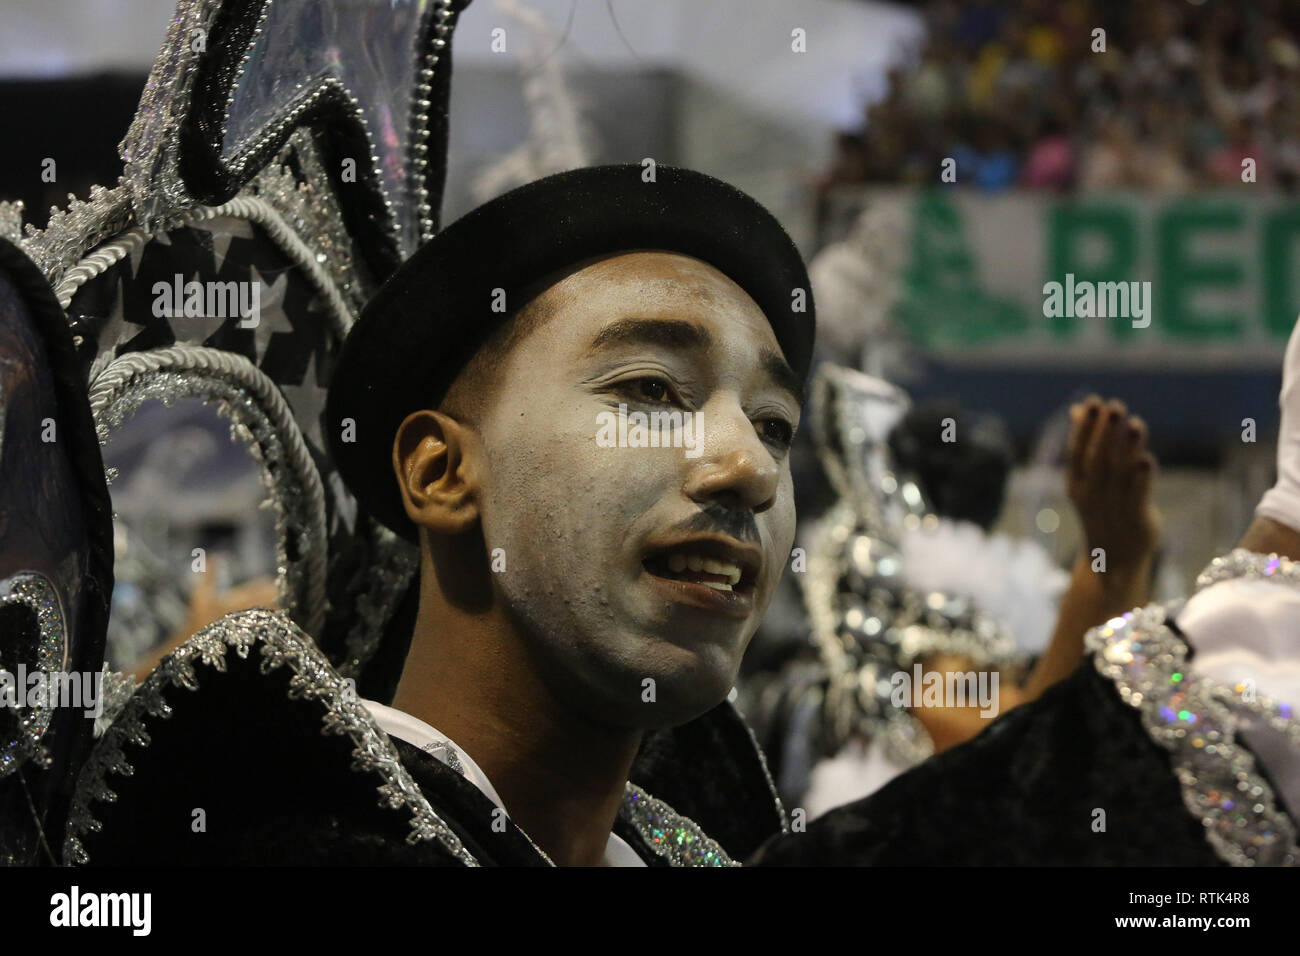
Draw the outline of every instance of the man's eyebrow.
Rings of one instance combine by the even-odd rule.
[[[769,349],[763,349],[760,354],[760,360],[765,371],[778,387],[790,393],[800,408],[803,404],[802,389],[802,383],[799,377],[781,355]]]
[[[590,343],[589,350],[593,352],[602,348],[633,344],[655,345],[668,348],[705,350],[712,345],[713,337],[706,329],[684,320],[632,318],[617,321],[603,328]]]
[[[684,320],[666,319],[631,318],[618,320],[603,328],[592,340],[588,351],[594,352],[602,348],[625,345],[646,344],[668,348],[705,350],[713,344],[713,335],[706,329]],[[763,369],[778,387],[788,392],[802,408],[802,381],[778,352],[765,348],[760,351],[760,362]]]

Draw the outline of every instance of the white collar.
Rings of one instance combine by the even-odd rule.
[[[383,731],[432,755],[463,776],[509,816],[502,800],[486,775],[473,759],[452,740],[425,722],[407,713],[373,701],[361,699],[359,703],[365,707]],[[611,831],[605,850],[603,862],[605,866],[634,866],[643,867],[647,865],[623,839]]]

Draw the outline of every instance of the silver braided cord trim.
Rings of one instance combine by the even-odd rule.
[[[277,246],[299,267],[307,273],[312,283],[328,299],[332,330],[342,340],[357,317],[333,278],[312,249],[289,224],[276,208],[260,197],[241,195],[220,206],[194,208],[169,228],[180,228],[224,217],[246,220],[260,226]],[[62,275],[55,291],[61,306],[66,310],[78,289],[154,238],[141,227],[134,227],[80,259]]]
[[[150,238],[143,229],[136,226],[114,240],[103,245],[87,256],[66,272],[55,291],[61,308],[67,310],[77,289],[92,279],[101,274],[130,254],[140,250]]]
[[[297,233],[274,206],[258,196],[240,195],[217,207],[203,207],[182,224],[207,221],[224,216],[247,220],[261,226],[275,243],[299,266],[307,272],[313,283],[328,299],[333,330],[340,340],[344,337],[357,317],[313,249]]]
[[[151,744],[146,721],[171,717],[172,709],[163,698],[163,690],[174,687],[198,690],[201,667],[225,673],[230,652],[245,660],[254,646],[261,647],[260,671],[266,675],[286,665],[291,671],[289,698],[319,701],[323,708],[321,734],[347,736],[354,742],[351,770],[376,774],[382,781],[377,788],[381,806],[410,811],[410,845],[435,839],[464,866],[479,864],[430,805],[401,762],[390,740],[356,698],[352,685],[337,674],[311,640],[281,612],[258,608],[233,613],[201,630],[155,669],[123,708],[80,770],[70,812],[63,854],[66,865],[92,862],[80,838],[88,832],[100,832],[103,826],[94,816],[93,804],[116,802],[117,794],[108,787],[107,775],[129,776],[134,772],[124,749],[128,745],[143,748]]]
[[[1142,724],[1152,741],[1169,752],[1186,809],[1204,826],[1207,841],[1222,861],[1234,866],[1275,865],[1293,866],[1300,862],[1296,824],[1280,807],[1273,790],[1258,769],[1253,753],[1238,741],[1242,709],[1270,718],[1270,722],[1300,745],[1294,719],[1281,719],[1275,701],[1247,701],[1238,688],[1229,688],[1198,674],[1187,663],[1188,647],[1168,625],[1169,611],[1164,605],[1155,604],[1127,613],[1087,632],[1085,643],[1099,673],[1113,682],[1123,702],[1139,711]],[[1257,567],[1271,559],[1236,551],[1228,558],[1217,558],[1198,581],[1202,586],[1232,577],[1250,575],[1245,566]]]
[[[260,463],[263,481],[276,514],[278,572],[282,597],[289,598],[294,618],[308,633],[318,633],[326,616],[326,510],[322,482],[291,410],[276,385],[243,356],[198,346],[183,345],[145,352],[128,353],[111,362],[91,384],[90,401],[101,446],[149,398],[168,404],[179,398],[196,397],[215,404],[221,413],[232,420],[232,435],[246,446]],[[286,543],[289,527],[297,531],[301,541],[298,560],[289,560]]]

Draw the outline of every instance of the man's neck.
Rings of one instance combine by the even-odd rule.
[[[495,612],[468,612],[445,602],[436,594],[422,594],[419,617],[393,706],[429,724],[458,744],[480,767],[500,795],[512,820],[558,865],[595,865],[601,862],[641,738],[640,731],[608,728],[591,722],[557,700],[539,678],[526,656],[521,636]]]

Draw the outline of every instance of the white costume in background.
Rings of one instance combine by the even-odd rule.
[[[1212,585],[1190,598],[1175,620],[1195,652],[1192,663],[1198,673],[1229,687],[1244,683],[1258,696],[1291,702],[1300,701],[1300,589],[1283,582],[1255,579],[1233,579]],[[1243,708],[1237,713],[1242,722],[1239,733],[1266,770],[1291,814],[1300,813],[1300,755],[1282,734]]]
[[[1230,687],[1246,681],[1257,695],[1300,704],[1300,590],[1279,580],[1237,579],[1217,583],[1191,597],[1175,620],[1195,651],[1194,664],[1198,672]],[[1281,389],[1276,484],[1262,496],[1255,514],[1277,521],[1300,534],[1300,323],[1299,319],[1286,348]],[[1300,813],[1300,755],[1282,734],[1248,713],[1243,715],[1242,737],[1262,763],[1293,816]],[[1300,554],[1290,554],[1291,559],[1300,561]]]

